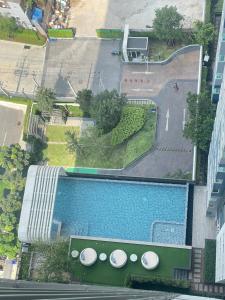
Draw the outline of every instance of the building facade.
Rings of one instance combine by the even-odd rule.
[[[225,64],[225,1],[224,1],[220,27],[217,49],[216,57],[214,69],[212,87],[212,102],[217,103],[219,99],[219,96],[222,82],[223,78],[223,72]]]
[[[215,279],[217,283],[225,283],[225,76],[223,73],[223,78],[221,86],[215,121],[213,130],[208,159],[208,169],[207,188],[208,192],[207,199],[207,215],[215,218],[215,221],[217,225],[217,230],[218,232],[216,240],[216,277]]]
[[[9,0],[11,1],[0,0],[0,15],[4,16],[11,17],[15,18],[18,24],[19,25],[25,28],[29,29],[33,29],[33,27],[27,15],[23,9],[21,5],[21,1],[19,0]]]

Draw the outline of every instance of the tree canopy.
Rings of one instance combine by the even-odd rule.
[[[19,214],[21,207],[22,197],[25,184],[25,180],[26,172],[31,160],[30,155],[26,151],[22,150],[20,146],[17,144],[9,147],[6,146],[0,147],[0,166],[1,170],[0,185],[0,249],[0,256],[7,256],[10,258],[14,258],[18,252],[19,243],[17,237],[17,226],[18,222]]]
[[[194,32],[194,36],[197,43],[201,45],[206,46],[213,40],[215,33],[214,27],[213,24],[209,23],[206,23],[206,24],[200,21],[196,21],[198,22],[195,22]]]
[[[93,96],[92,91],[87,89],[82,89],[84,90],[78,91],[76,100],[80,105],[80,107],[83,112],[85,116],[89,116],[90,114],[90,110],[91,102],[93,98]]]
[[[166,40],[168,44],[173,45],[175,44],[175,41],[180,39],[182,35],[182,23],[183,19],[184,19],[182,15],[178,13],[176,6],[165,6],[165,7],[158,9],[155,10],[155,18],[153,22],[153,28],[156,35],[160,40]]]
[[[40,86],[37,90],[36,94],[35,99],[37,102],[37,106],[38,110],[42,112],[46,112],[50,113],[52,112],[54,103],[56,99],[54,92],[50,89],[41,87]]]
[[[0,31],[5,32],[8,36],[9,37],[13,37],[14,34],[17,30],[18,32],[19,27],[16,22],[16,19],[12,17],[10,17],[2,16],[0,13]]]
[[[208,92],[203,92],[198,95],[196,94],[189,93],[187,99],[189,115],[189,121],[185,124],[184,135],[185,137],[191,139],[193,143],[203,151],[208,151],[209,146],[210,144],[211,136],[213,128],[215,113],[215,106],[211,102],[210,96]]]
[[[112,91],[105,90],[105,91],[95,96],[93,100],[93,104],[91,107],[91,117],[93,117],[96,121],[96,125],[98,129],[102,130],[103,133],[107,133],[111,131],[118,123],[120,120],[123,106],[127,103],[127,98],[123,95],[120,96],[116,90],[112,90]]]

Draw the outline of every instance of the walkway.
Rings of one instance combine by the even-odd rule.
[[[193,211],[193,218],[192,239],[192,246],[198,248],[204,248],[205,246],[205,239],[215,239],[216,237],[216,228],[215,219],[206,216],[206,208],[207,194],[207,190],[206,186],[195,186],[194,190]]]

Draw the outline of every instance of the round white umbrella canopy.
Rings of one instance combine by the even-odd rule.
[[[81,264],[85,265],[86,266],[90,266],[94,264],[96,262],[97,258],[97,254],[95,250],[96,249],[90,248],[85,248],[80,254],[80,260]]]
[[[159,259],[158,255],[155,252],[149,251],[143,254],[141,258],[141,262],[143,267],[148,270],[152,270],[156,268],[157,267],[159,263]]]
[[[110,255],[110,262],[113,267],[117,268],[121,268],[126,264],[127,260],[127,255],[124,250],[116,249],[118,250],[114,250]]]
[[[131,254],[130,257],[131,262],[136,262],[138,258],[136,254]]]
[[[100,253],[99,255],[99,259],[102,261],[106,261],[107,257],[106,253]]]

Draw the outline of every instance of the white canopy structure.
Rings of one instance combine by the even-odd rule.
[[[75,250],[74,249],[71,253],[71,255],[73,258],[77,258],[79,255],[79,251]]]
[[[96,262],[97,258],[97,254],[95,250],[96,249],[90,248],[85,248],[80,254],[80,261],[82,265],[86,266],[90,266],[94,264]]]
[[[110,263],[113,267],[117,268],[121,268],[126,264],[127,260],[127,255],[124,250],[116,249],[118,250],[114,250],[110,255]]]
[[[51,238],[51,232],[53,213],[57,186],[59,175],[66,175],[64,169],[60,167],[40,166],[31,165],[28,170],[27,177],[20,218],[18,233],[19,240],[23,242],[30,243],[37,241],[49,241]]]
[[[142,265],[145,269],[149,270],[153,270],[157,267],[159,263],[159,259],[158,255],[155,252],[149,251],[147,252],[146,252],[142,255],[141,260]]]

